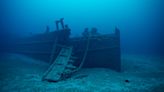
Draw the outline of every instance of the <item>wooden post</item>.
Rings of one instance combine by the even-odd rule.
[[[121,49],[120,42],[120,31],[116,26],[115,29],[115,34],[117,38],[118,42],[117,40],[118,47],[117,52],[118,55],[117,56],[118,62],[120,62],[120,63],[117,64],[120,64],[120,65],[118,65],[118,67],[117,71],[120,72],[121,72]]]
[[[115,35],[118,37],[120,37],[120,31],[116,26],[115,28]]]

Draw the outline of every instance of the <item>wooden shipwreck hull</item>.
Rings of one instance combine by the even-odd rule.
[[[121,66],[120,43],[120,35],[119,30],[116,30],[114,34],[108,34],[96,36],[90,38],[89,41],[88,51],[86,57],[83,67],[94,68],[100,67],[105,68],[109,68],[117,71],[121,71]],[[10,50],[13,52],[24,54],[38,59],[39,59],[49,63],[55,59],[59,52],[61,47],[56,44],[58,44],[56,41],[58,33],[57,31],[53,31],[55,32],[51,32],[42,34],[34,35],[30,37],[21,39],[15,43],[14,42],[13,49]],[[76,63],[77,67],[81,62],[84,56],[84,53],[86,49],[87,45],[87,41],[88,39],[81,37],[73,37],[75,38],[70,38],[69,45],[69,46],[73,46],[73,52],[76,57],[78,57]],[[54,52],[54,48],[55,46],[55,50]]]

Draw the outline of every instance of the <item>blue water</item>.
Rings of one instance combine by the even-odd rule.
[[[143,51],[150,52],[156,48],[157,48],[158,34],[162,29],[162,21],[163,16],[161,15],[162,11],[162,0],[1,0],[2,7],[2,11],[1,15],[3,15],[1,24],[3,28],[2,32],[6,34],[5,39],[13,36],[28,36],[30,33],[35,34],[44,32],[46,25],[50,25],[51,31],[55,31],[55,26],[54,21],[62,17],[65,18],[65,23],[68,23],[72,31],[72,36],[79,36],[86,26],[90,28],[97,27],[100,33],[112,33],[116,25],[121,31],[121,43],[122,51],[129,53],[131,52],[135,53],[139,51],[137,50]]]
[[[27,36],[32,33],[32,34],[43,33],[47,25],[51,26],[50,27],[51,31],[55,31],[55,27],[54,20],[61,18],[65,18],[65,23],[68,23],[72,31],[72,36],[80,36],[85,27],[90,27],[88,28],[96,27],[100,33],[112,33],[116,25],[121,31],[121,44],[122,52],[129,53],[140,53],[147,52],[156,53],[162,50],[163,46],[162,45],[158,51],[155,50],[158,48],[158,44],[163,43],[162,37],[160,38],[158,33],[163,33],[162,25],[163,21],[163,9],[162,4],[163,6],[162,0],[1,0],[1,36],[2,42],[11,41],[11,39],[15,38],[19,36]]]
[[[37,92],[43,92],[43,90],[54,92],[54,90],[65,90],[65,88],[69,90],[88,90],[96,90],[94,91],[86,91],[89,92],[101,92],[106,91],[123,92],[147,92],[149,89],[149,92],[164,92],[164,62],[164,16],[164,0],[0,0],[0,88],[0,92],[9,92],[16,91],[27,92],[27,90],[30,92],[36,91]],[[114,29],[117,27],[120,31],[121,49],[121,64],[119,67],[122,69],[120,73],[113,71],[109,69],[98,69],[101,67],[84,69],[83,67],[72,80],[65,80],[60,83],[54,83],[54,84],[41,81],[42,76],[48,68],[49,64],[39,60],[29,57],[23,55],[7,53],[1,53],[2,52],[9,52],[9,50],[15,46],[8,44],[18,42],[17,38],[22,37],[26,37],[37,34],[45,33],[46,29],[46,25],[50,27],[50,31],[56,30],[55,23],[56,19],[57,20],[64,17],[64,21],[71,29],[71,37],[80,36],[86,27],[90,28],[97,28],[99,33],[103,34],[114,33]],[[39,58],[43,58],[39,53]],[[110,60],[104,60],[106,61],[110,63]],[[104,56],[108,57],[108,53]],[[116,53],[111,53],[117,56]],[[102,58],[99,62],[102,63]],[[158,57],[162,55],[162,58]]]

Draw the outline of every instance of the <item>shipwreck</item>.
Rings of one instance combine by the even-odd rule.
[[[43,61],[49,63],[50,66],[43,76],[42,80],[53,81],[59,81],[67,78],[73,73],[78,71],[79,69],[84,68],[107,68],[120,72],[121,70],[121,63],[120,42],[120,32],[118,28],[116,28],[114,33],[112,34],[95,34],[93,33],[97,33],[95,28],[92,30],[93,34],[92,33],[88,32],[88,29],[85,29],[83,36],[79,37],[71,37],[71,39],[68,35],[70,34],[70,27],[69,29],[67,25],[64,25],[63,19],[59,19],[61,20],[56,21],[56,28],[58,28],[54,31],[49,32],[49,27],[47,27],[46,32],[41,34],[33,35],[29,37],[19,39],[15,44],[14,42],[13,48],[11,51],[15,53],[20,53]],[[61,24],[62,29],[59,29],[59,24]]]

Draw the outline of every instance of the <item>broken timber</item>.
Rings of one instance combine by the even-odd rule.
[[[72,47],[62,47],[62,48],[59,54],[56,59],[49,68],[44,75],[42,79],[42,80],[46,80],[52,82],[56,82],[66,78],[69,77],[74,69],[76,69],[76,66],[73,65],[74,61],[72,54]]]

